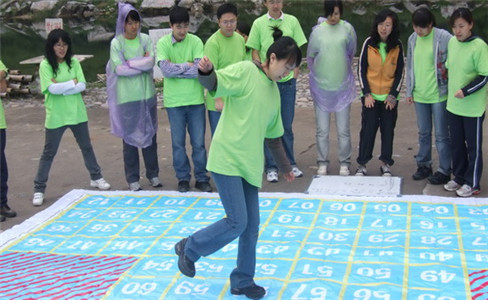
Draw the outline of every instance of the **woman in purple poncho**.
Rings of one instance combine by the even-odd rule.
[[[350,104],[356,97],[355,81],[352,70],[352,64],[357,44],[355,29],[347,22],[340,19],[343,11],[342,1],[332,0],[325,0],[324,5],[326,17],[325,21],[314,27],[309,39],[307,54],[307,61],[310,72],[309,77],[311,95],[314,101],[316,121],[316,140],[318,155],[317,162],[318,168],[317,175],[327,175],[328,171],[329,137],[331,114],[335,113],[335,117],[338,139],[338,151],[340,167],[339,174],[346,176],[350,174],[351,147],[350,128]]]
[[[139,13],[132,5],[119,2],[119,10],[116,31],[116,35],[111,43],[110,54],[110,59],[107,65],[107,88],[112,134],[122,138],[123,142],[123,152],[125,176],[130,190],[135,191],[141,190],[139,162],[139,152],[138,148],[142,148],[142,153],[146,168],[146,175],[152,187],[161,187],[162,185],[159,179],[159,172],[156,137],[157,129],[157,101],[152,72],[154,64],[154,52],[152,42],[148,35],[140,32],[142,19]]]

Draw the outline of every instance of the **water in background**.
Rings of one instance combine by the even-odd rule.
[[[64,29],[69,32],[72,39],[74,54],[93,54],[94,57],[83,62],[83,67],[87,81],[91,82],[97,79],[96,74],[103,73],[109,54],[110,40],[115,27],[116,13],[102,15],[89,20],[64,19]],[[20,65],[19,62],[43,54],[45,41],[43,21],[22,21],[16,20],[15,22],[3,20],[0,24],[0,56],[5,64],[11,69],[18,69],[25,73],[34,73],[38,67],[34,65]],[[346,1],[344,5],[344,13],[343,18],[353,24],[358,36],[358,49],[369,34],[374,16],[379,10],[388,7],[398,13],[401,26],[401,38],[405,46],[408,36],[412,33],[411,14],[412,7],[409,1],[392,1],[395,5],[389,4],[382,5],[377,1],[355,1],[351,3]],[[292,14],[298,18],[307,37],[310,35],[311,28],[315,25],[318,17],[323,15],[323,1],[297,0],[299,1],[285,1],[284,12]],[[204,7],[200,12],[191,17],[191,31],[200,37],[204,41],[214,32],[218,29],[215,13],[216,7]],[[485,22],[488,18],[488,1],[472,1],[477,3],[473,11],[475,22],[474,32],[488,40],[488,27]],[[236,1],[239,11],[239,20],[252,24],[253,20],[267,11],[263,6],[252,1]],[[454,9],[454,5],[444,1],[433,5],[432,9],[436,17],[438,27],[448,29],[448,18]],[[148,29],[169,27],[167,15],[151,16],[143,13],[143,32],[147,33]],[[305,54],[306,44],[302,49]]]

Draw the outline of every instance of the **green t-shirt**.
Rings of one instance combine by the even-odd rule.
[[[242,61],[217,71],[218,82],[216,91],[212,92],[214,97],[228,96],[221,116],[210,146],[207,169],[213,172],[230,176],[241,176],[250,184],[257,187],[261,187],[264,164],[264,158],[263,143],[265,138],[276,138],[283,135],[283,129],[280,110],[280,96],[277,84],[269,79],[252,61]]]
[[[246,45],[251,48],[259,51],[260,58],[263,63],[266,59],[266,53],[268,49],[273,43],[273,27],[279,27],[283,34],[283,36],[287,36],[293,38],[299,47],[305,44],[307,41],[299,22],[293,15],[283,13],[282,19],[270,19],[267,14],[264,15],[258,18],[253,22]],[[293,71],[288,76],[279,81],[284,82],[293,78]]]
[[[447,100],[447,95],[443,99],[439,99],[439,93],[436,75],[436,67],[434,64],[434,30],[432,30],[429,35],[423,37],[417,36],[413,54],[414,58],[414,75],[417,80],[415,82],[413,92],[414,101],[421,103],[435,103]]]
[[[165,107],[175,107],[204,104],[203,88],[197,78],[188,78],[168,77],[164,79],[164,86],[163,90],[164,102]],[[157,59],[158,65],[160,60],[168,60],[172,63],[178,64],[191,62],[192,64],[195,59],[203,57],[203,44],[199,37],[192,34],[188,33],[183,41],[172,43],[172,34],[165,35],[157,42]]]
[[[117,76],[117,101],[119,104],[136,101],[146,100],[151,98],[156,94],[152,75],[151,77],[152,72],[144,72],[135,76]],[[121,35],[111,41],[110,58],[115,68],[123,63],[123,62],[134,58],[144,57],[145,52],[149,52],[150,57],[154,57],[154,51],[152,42],[148,35],[141,33],[138,37],[132,40],[126,39]],[[120,56],[121,52],[124,55],[123,60]]]
[[[80,82],[86,82],[80,63],[76,58],[71,58],[71,68],[64,62],[60,64],[56,76],[55,76],[52,68],[48,61],[45,58],[40,64],[39,70],[41,90],[45,97],[46,118],[45,123],[45,127],[49,129],[53,129],[68,125],[74,125],[88,121],[86,108],[82,99],[81,93],[70,95],[56,95],[49,92],[48,87],[53,84],[52,79],[55,79],[57,83],[61,83],[76,79]]]
[[[455,92],[465,87],[470,83],[478,76],[488,76],[488,46],[482,39],[476,38],[467,42],[459,42],[456,37],[452,37],[449,42],[448,47],[448,55],[446,63],[449,72],[447,110],[456,115],[467,117],[481,117],[485,111],[487,100],[487,90],[486,86],[475,92],[463,98],[458,98],[454,97]]]
[[[382,60],[382,63],[384,63],[386,59],[387,53],[386,48],[387,44],[383,42],[381,42],[380,41],[378,50]],[[380,95],[379,94],[371,93],[371,94],[375,100],[381,101],[385,101],[388,96],[388,94],[384,94]]]
[[[204,53],[210,60],[213,64],[216,70],[218,70],[245,59],[246,51],[244,38],[236,32],[230,37],[225,37],[219,30],[212,35],[207,41],[204,48]],[[210,110],[215,111],[215,102],[213,97],[208,93],[206,101],[207,109]],[[221,100],[225,101],[225,97]]]
[[[5,129],[7,128],[5,116],[3,105],[1,98],[0,99],[0,129]],[[7,67],[5,66],[1,60],[0,61],[0,71],[4,71],[6,73],[5,76],[7,75],[7,71],[8,71]]]
[[[245,60],[251,61],[253,60],[252,57],[252,49],[251,49],[247,47],[246,48]]]

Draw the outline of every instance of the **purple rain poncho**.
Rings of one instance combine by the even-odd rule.
[[[352,69],[353,58],[356,51],[357,41],[356,34],[353,28],[348,22],[341,20],[337,25],[330,25],[324,22],[314,27],[310,36],[307,52],[307,60],[309,71],[309,83],[312,98],[317,106],[324,112],[335,112],[343,110],[346,107],[355,99],[357,94],[355,84],[355,80]]]
[[[153,79],[154,51],[151,40],[148,35],[139,32],[135,39],[129,40],[124,37],[124,27],[126,18],[131,10],[137,11],[132,5],[119,2],[119,6],[115,38],[111,41],[110,58],[106,66],[107,82],[107,93],[111,124],[111,133],[121,138],[128,144],[136,147],[145,148],[152,144],[152,140],[157,131],[158,126],[157,117],[157,99]]]

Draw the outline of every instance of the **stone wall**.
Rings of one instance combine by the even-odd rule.
[[[0,17],[5,18],[21,17],[26,18],[33,18],[37,13],[50,12],[51,16],[62,17],[71,17],[88,18],[94,16],[96,13],[96,6],[89,1],[70,1],[50,0],[30,1],[9,0],[1,2],[0,6]]]

